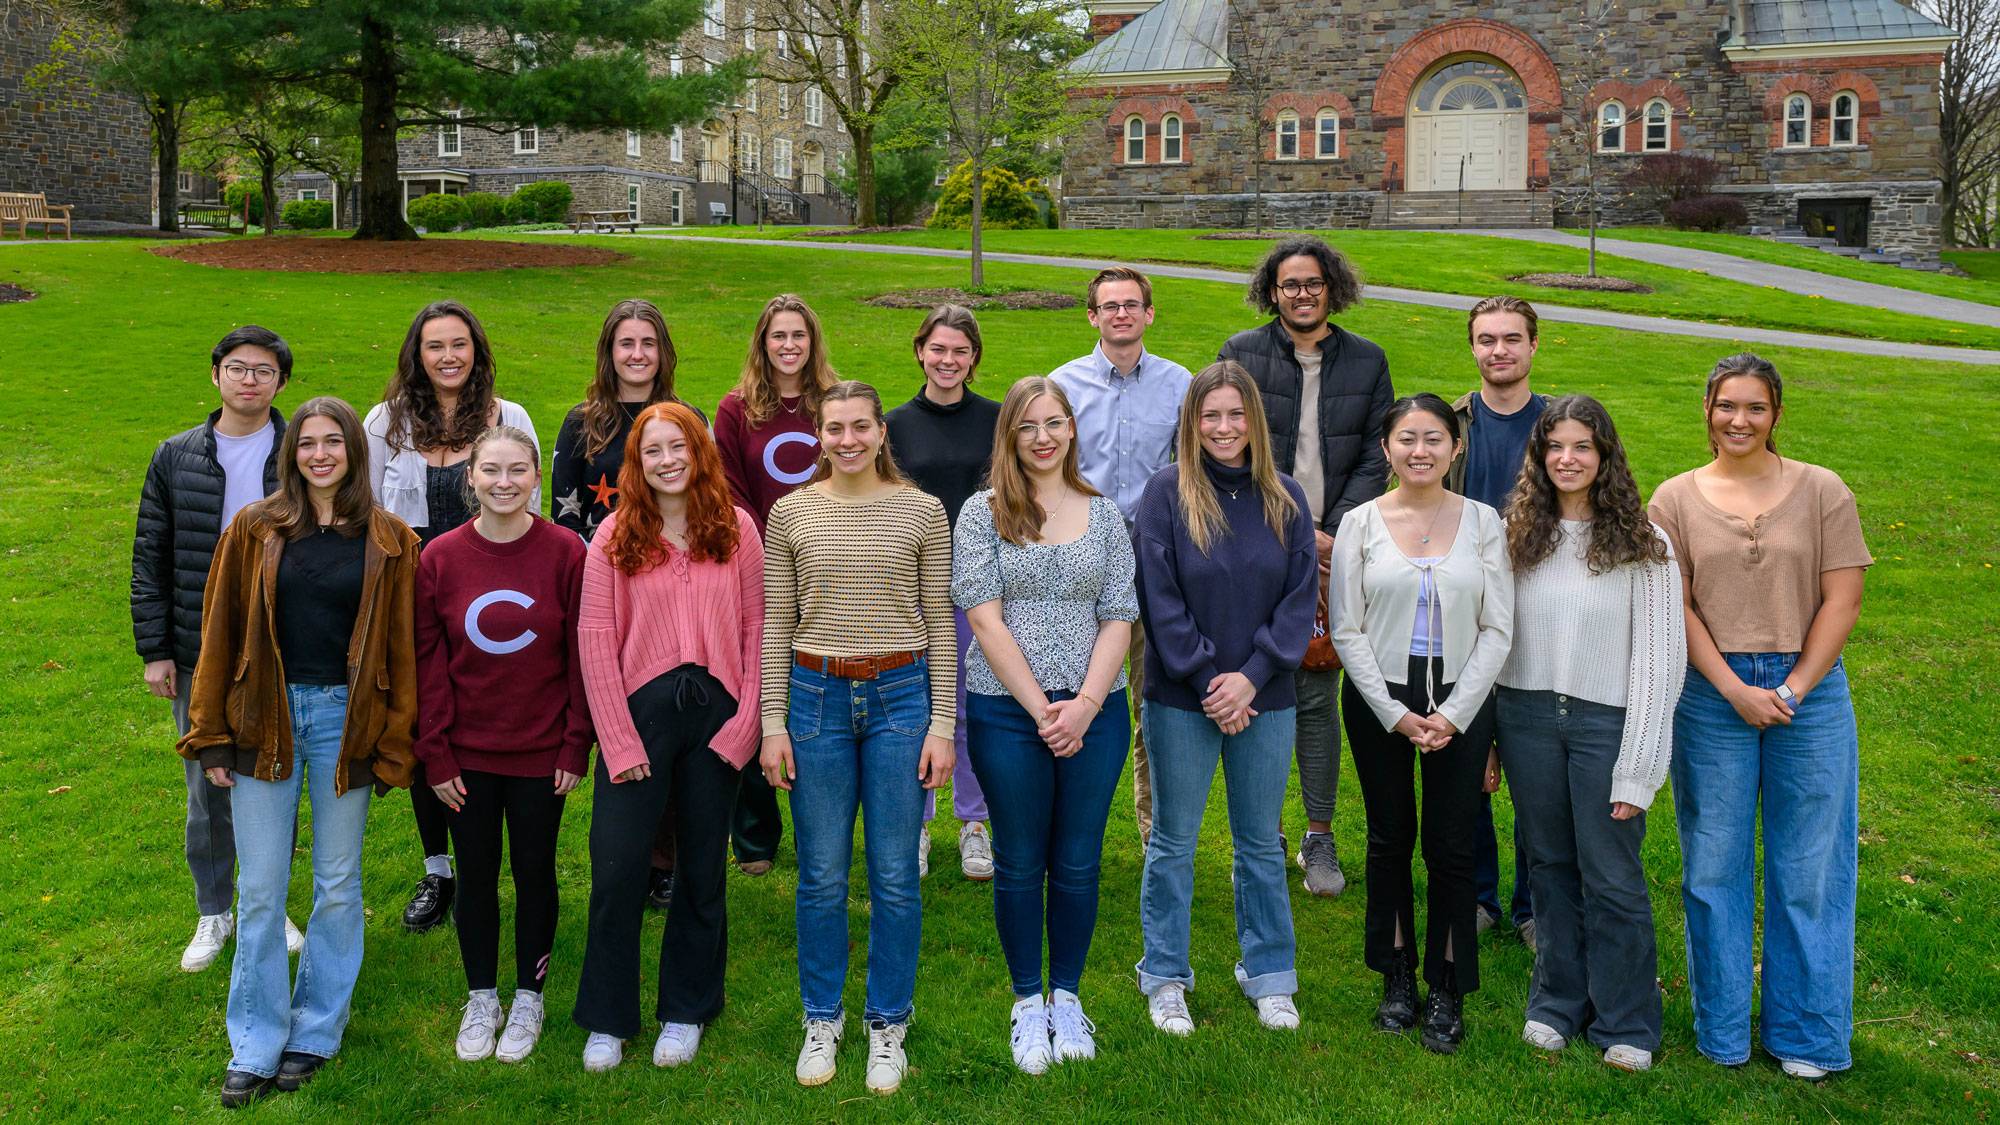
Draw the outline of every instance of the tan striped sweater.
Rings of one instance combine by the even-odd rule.
[[[763,655],[762,731],[766,736],[787,733],[788,683],[795,649],[826,657],[854,657],[926,649],[933,707],[929,734],[952,739],[956,722],[956,633],[950,597],[951,543],[946,516],[938,499],[911,486],[869,499],[842,499],[811,483],[778,500],[769,514],[764,544],[765,612]]]

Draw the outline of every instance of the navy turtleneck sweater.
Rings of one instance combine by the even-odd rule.
[[[1180,464],[1167,465],[1144,488],[1135,516],[1138,586],[1146,641],[1144,699],[1185,710],[1200,711],[1211,680],[1222,672],[1241,672],[1258,688],[1252,707],[1264,713],[1297,705],[1293,672],[1301,662],[1311,636],[1317,602],[1315,537],[1303,490],[1289,475],[1278,476],[1297,508],[1283,543],[1269,528],[1248,466],[1230,469],[1204,454],[1200,468],[1215,491],[1229,529],[1202,553],[1190,539],[1178,498]]]
[[[1000,404],[975,394],[968,388],[957,403],[946,405],[933,402],[922,389],[910,400],[886,414],[891,450],[897,462],[919,488],[939,499],[953,528],[963,504],[984,485],[994,445]]]

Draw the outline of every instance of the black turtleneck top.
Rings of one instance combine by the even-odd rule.
[[[958,403],[943,406],[929,399],[922,388],[911,400],[889,412],[886,418],[892,452],[899,466],[923,490],[939,499],[953,528],[964,503],[983,486],[996,439],[995,431],[1001,406],[966,389]]]

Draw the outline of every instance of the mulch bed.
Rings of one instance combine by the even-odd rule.
[[[6,283],[0,283],[0,303],[8,303],[25,302],[36,298],[38,294],[33,291],[14,285]]]
[[[1531,273],[1510,277],[1512,281],[1539,286],[1566,289],[1647,294],[1655,291],[1649,286],[1619,278],[1561,273]]]
[[[548,242],[535,243],[478,239],[425,240],[401,242],[361,241],[345,238],[272,236],[154,248],[148,252],[193,263],[230,269],[346,273],[350,274],[461,272],[499,269],[606,265],[626,259],[625,254],[603,249]]]
[[[895,291],[867,298],[866,303],[878,307],[897,309],[930,309],[943,304],[956,304],[972,309],[1058,310],[1076,308],[1082,302],[1074,295],[1045,291],[1029,290],[982,296],[954,288],[921,288]]]
[[[873,226],[806,230],[786,236],[796,238],[810,238],[841,237],[887,233],[918,232],[927,229],[920,225],[899,225],[881,226]]]

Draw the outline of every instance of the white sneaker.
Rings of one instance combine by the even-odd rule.
[[[1568,1044],[1566,1038],[1551,1026],[1538,1021],[1525,1021],[1522,1032],[1522,1040],[1539,1050],[1552,1052],[1564,1050]]]
[[[675,1067],[691,1061],[696,1056],[703,1030],[700,1024],[663,1022],[654,1049],[652,1059],[654,1065],[661,1067]]]
[[[494,1052],[496,1038],[502,1018],[501,1006],[495,990],[482,990],[470,992],[456,1040],[456,1056],[463,1061],[478,1061],[490,1056]]]
[[[305,936],[292,921],[288,915],[285,919],[285,943],[288,954],[296,955],[302,952],[305,944]]]
[[[836,1071],[836,1054],[839,1042],[844,1033],[844,1018],[817,1020],[808,1018],[804,1020],[805,1036],[795,1069],[796,1080],[803,1086],[818,1086],[832,1079]]]
[[[601,1033],[591,1033],[586,1040],[582,1055],[584,1069],[588,1072],[603,1072],[616,1068],[622,1060],[623,1041],[615,1037]]]
[[[501,1033],[495,1055],[500,1062],[513,1063],[522,1061],[532,1053],[542,1031],[544,1019],[544,998],[537,992],[517,989],[505,1026]]]
[[[1296,1030],[1300,1025],[1300,1015],[1291,997],[1284,995],[1267,995],[1256,999],[1255,1004],[1260,1024],[1268,1030]]]
[[[1010,1016],[1011,1029],[1010,1038],[1013,1059],[1019,1070],[1032,1075],[1043,1075],[1052,1063],[1049,1009],[1043,997],[1038,994],[1020,999],[1013,1005]]]
[[[976,881],[987,881],[992,879],[994,874],[994,864],[991,840],[986,823],[974,821],[963,824],[959,837],[959,845],[962,872],[966,878]]]
[[[1827,1077],[1829,1072],[1825,1069],[1801,1060],[1780,1060],[1782,1072],[1789,1076],[1809,1081],[1818,1081]]]
[[[1169,1034],[1180,1036],[1190,1035],[1193,1030],[1192,1019],[1186,1004],[1184,986],[1178,983],[1169,983],[1163,985],[1149,997],[1149,1010],[1153,1024],[1158,1029]]]
[[[234,930],[233,914],[228,913],[200,916],[193,937],[180,958],[180,970],[191,973],[204,970],[216,960]]]
[[[1652,1052],[1631,1045],[1617,1044],[1606,1048],[1603,1057],[1605,1064],[1625,1071],[1642,1072],[1650,1070],[1653,1062]]]
[[[920,827],[917,851],[917,858],[919,878],[927,877],[930,865],[931,840],[928,831],[928,824]]]
[[[1053,990],[1049,1006],[1053,1057],[1057,1063],[1074,1060],[1093,1059],[1095,1054],[1094,1025],[1084,1013],[1077,995],[1066,990]]]
[[[875,1022],[869,1024],[869,1047],[865,1083],[870,1092],[880,1095],[893,1094],[898,1090],[907,1070],[907,1060],[903,1044],[908,1024],[890,1024]]]

